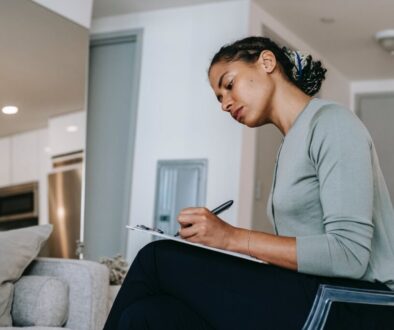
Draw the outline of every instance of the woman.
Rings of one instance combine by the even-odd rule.
[[[211,86],[224,111],[242,124],[252,128],[272,123],[285,135],[278,153],[268,212],[275,230],[275,235],[233,227],[204,208],[189,208],[181,211],[178,218],[181,227],[180,236],[188,241],[242,253],[267,261],[268,266],[170,241],[160,241],[149,244],[141,250],[133,263],[107,320],[106,329],[301,329],[306,320],[319,285],[323,283],[346,286],[385,290],[394,289],[394,213],[370,135],[355,115],[337,104],[310,97],[318,92],[326,71],[319,62],[314,62],[311,57],[279,47],[268,38],[250,37],[222,47],[212,60],[208,73]],[[326,327],[332,329],[379,329],[392,328],[394,313],[393,309],[356,305],[334,305]]]

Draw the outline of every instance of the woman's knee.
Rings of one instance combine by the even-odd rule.
[[[169,240],[165,239],[167,240],[158,240],[151,242],[147,244],[138,251],[137,257],[141,257],[143,258],[150,257],[154,257],[156,256],[158,251],[165,251],[171,249],[179,243],[175,242],[176,241]]]

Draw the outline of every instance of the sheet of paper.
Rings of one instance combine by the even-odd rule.
[[[165,234],[160,233],[156,231],[148,229],[144,229],[136,226],[132,227],[133,226],[126,226],[126,228],[136,231],[141,232],[147,233],[152,235],[180,242],[186,244],[187,244],[214,251],[226,254],[245,259],[260,263],[267,263],[263,261],[253,257],[243,254],[220,249],[207,246],[200,244],[190,242],[179,237],[175,237],[171,235]]]

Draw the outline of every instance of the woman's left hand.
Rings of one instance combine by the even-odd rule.
[[[222,249],[227,249],[232,233],[235,228],[218,217],[205,208],[199,207],[201,208],[188,208],[181,210],[177,218],[177,219],[181,226],[179,233],[182,238],[190,242],[203,244],[205,245]]]

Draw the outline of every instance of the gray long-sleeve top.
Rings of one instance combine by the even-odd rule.
[[[298,116],[285,137],[278,153],[273,182],[267,210],[277,235],[296,237],[298,271],[322,276],[343,277],[383,282],[394,291],[394,212],[388,190],[381,171],[373,142],[366,128],[356,115],[339,105],[314,98]]]

